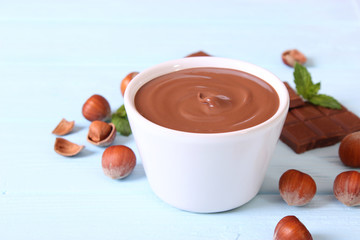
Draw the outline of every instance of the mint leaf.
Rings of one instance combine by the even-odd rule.
[[[131,130],[124,105],[122,105],[116,112],[112,114],[111,121],[115,126],[116,129],[121,135],[128,136],[132,133]]]
[[[114,113],[117,115],[121,117],[127,117],[127,112],[126,114],[125,106],[123,105]]]
[[[323,94],[318,94],[309,99],[309,102],[314,103],[312,104],[319,105],[325,107],[336,109],[341,109],[341,105],[340,104],[337,100],[330,96]]]
[[[309,86],[308,91],[308,95],[311,99],[311,97],[317,95],[319,90],[320,90],[320,84],[321,86],[320,82],[315,84],[314,84],[310,86]]]
[[[296,61],[294,69],[294,76],[296,87],[297,92],[306,99],[310,97],[311,97],[312,93],[313,95],[314,89],[311,91],[309,91],[312,86],[314,85],[312,81],[311,76],[307,69],[303,66],[300,63],[299,65]]]
[[[323,94],[318,94],[319,91],[321,86],[320,82],[315,84],[313,82],[310,74],[307,69],[303,65],[296,63],[295,63],[293,76],[294,74],[294,81],[296,85],[296,89],[297,93],[303,97],[303,98],[316,105],[319,105],[325,107],[336,109],[341,109],[341,105],[340,104],[337,100],[330,96]]]

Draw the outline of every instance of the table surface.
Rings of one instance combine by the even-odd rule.
[[[350,110],[360,116],[360,59],[360,0],[313,0],[291,1],[284,0],[226,1],[203,0],[163,1],[114,1],[75,1],[16,0],[0,2],[0,223],[0,239],[208,239],[271,239],[277,222],[286,215],[296,215],[307,227],[316,240],[360,239],[360,208],[346,206],[337,201],[332,194],[332,183],[337,174],[350,168],[342,166],[337,153],[339,144],[297,155],[282,142],[278,143],[259,194],[251,202],[231,211],[213,214],[199,214],[182,211],[168,205],[155,196],[149,186],[133,137],[117,136],[114,144],[124,144],[134,149],[138,160],[132,175],[122,180],[112,180],[104,175],[101,168],[101,156],[104,150],[85,141],[89,122],[81,114],[82,105],[88,97],[95,93],[103,95],[109,100],[112,110],[116,110],[123,102],[119,87],[123,77],[131,71],[141,71],[155,64],[178,58],[199,50],[204,50],[212,55],[243,60],[262,66],[293,86],[292,69],[282,63],[280,56],[285,49],[297,48],[309,56],[307,66],[315,82],[322,82],[321,92],[334,96]],[[280,197],[277,187],[279,176],[290,167],[310,174],[317,183],[318,191],[311,203],[303,207],[289,207]],[[77,157],[63,157],[53,151],[56,136],[50,133],[62,118],[75,121],[75,130],[66,139],[86,146]]]

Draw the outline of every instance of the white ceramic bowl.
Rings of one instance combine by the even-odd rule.
[[[289,98],[287,90],[283,83],[274,75],[268,71],[255,65],[237,60],[213,57],[193,57],[174,60],[159,64],[141,72],[131,81],[126,90],[124,98],[124,103],[135,140],[150,186],[159,198],[173,206],[187,211],[208,213],[225,211],[241,206],[256,196],[262,184],[272,154],[280,135],[281,131],[289,107]],[[272,86],[278,94],[280,99],[278,111],[268,120],[253,127],[238,131],[222,133],[190,133],[169,129],[158,125],[146,119],[136,111],[134,100],[135,94],[142,85],[156,77],[178,70],[197,67],[206,67],[229,68],[244,71],[261,78]]]

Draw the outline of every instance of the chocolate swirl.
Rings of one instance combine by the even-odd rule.
[[[276,111],[279,105],[279,99],[274,89],[268,84],[259,78],[247,73],[231,69],[217,68],[194,68],[177,71],[158,77],[150,81],[140,88],[135,97],[135,105],[140,114],[149,120],[159,125],[172,129],[189,132],[204,133],[215,133],[235,131],[247,128],[256,125],[269,119]]]

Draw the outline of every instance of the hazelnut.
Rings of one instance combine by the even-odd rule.
[[[311,240],[313,239],[310,233],[303,223],[302,223],[297,217],[289,215],[291,216],[286,216],[279,221],[275,228],[273,239],[276,240]]]
[[[139,72],[132,72],[130,73],[122,80],[120,88],[122,95],[124,96],[125,91],[127,87],[130,82]]]
[[[95,94],[95,95],[91,96],[84,104],[82,108],[82,113],[85,118],[90,121],[100,120],[103,121],[110,119],[111,115],[111,111],[110,106],[108,102],[103,96]]]
[[[348,135],[341,141],[339,149],[339,156],[344,165],[351,167],[358,168],[360,167],[360,130],[359,132],[355,132]]]
[[[66,156],[73,156],[78,154],[84,147],[83,145],[79,145],[69,141],[63,138],[56,138],[55,144],[54,147],[55,152],[61,155]]]
[[[97,120],[95,121],[94,121],[90,124],[88,133],[87,140],[91,143],[98,146],[109,146],[114,140],[116,136],[116,129],[114,124],[112,123],[108,123],[101,121]]]
[[[360,173],[356,171],[347,171],[341,173],[335,178],[333,186],[333,191],[335,196],[339,201],[348,206],[355,206],[360,205]]]
[[[314,196],[316,192],[316,184],[312,177],[307,174],[293,169],[291,169],[282,174],[279,181],[279,190],[281,196],[288,205],[295,206],[302,206],[310,202]]]
[[[63,118],[60,122],[52,132],[53,134],[58,135],[60,136],[65,135],[72,131],[75,123],[74,121],[67,121],[67,120]]]
[[[116,145],[106,148],[102,156],[102,167],[105,174],[111,178],[116,179],[120,179],[124,178],[130,174],[133,170],[136,164],[136,157],[133,151],[129,148],[123,145]]]
[[[297,62],[300,64],[305,64],[307,60],[306,56],[302,53],[296,49],[291,49],[293,50],[288,50],[284,52],[283,51],[282,57],[282,61],[287,65],[291,67],[294,67],[296,62]]]

